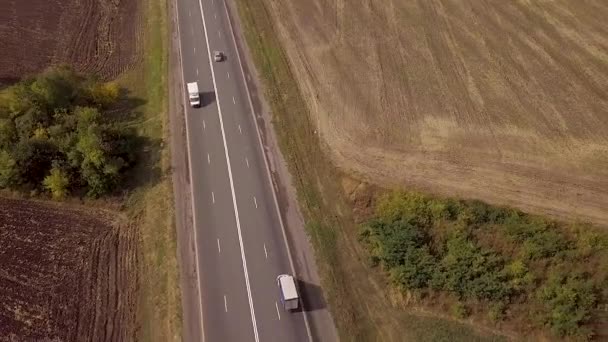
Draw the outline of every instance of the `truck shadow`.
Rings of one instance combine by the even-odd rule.
[[[216,96],[215,92],[202,92],[200,93],[201,107],[204,107],[214,103],[216,100]]]
[[[305,311],[307,312],[324,309],[327,305],[325,300],[323,294],[321,287],[317,285],[298,279],[298,288],[300,292],[301,302],[300,308],[294,311],[298,312]]]

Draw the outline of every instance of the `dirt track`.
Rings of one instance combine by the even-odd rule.
[[[137,62],[141,41],[139,26],[141,21],[138,15],[136,0],[60,0],[53,1],[38,0],[2,0],[0,4],[0,40],[2,44],[0,51],[0,85],[11,83],[26,75],[38,72],[52,64],[67,63],[76,67],[79,71],[95,73],[106,78],[113,78]]]
[[[90,208],[86,209],[39,202],[0,198],[0,289],[0,341],[126,341],[134,339],[134,314],[136,279],[136,237],[133,230],[123,226],[106,212],[91,212]]]
[[[608,129],[608,31],[605,24],[608,8],[606,1],[526,1],[392,0],[379,2],[331,0],[265,0],[274,18],[296,75],[320,132],[338,164],[368,180],[385,185],[403,185],[440,194],[482,199],[492,203],[512,205],[529,211],[568,218],[579,218],[608,226]]]

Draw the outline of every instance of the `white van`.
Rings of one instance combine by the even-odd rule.
[[[279,289],[281,302],[285,310],[289,311],[298,309],[299,303],[299,299],[298,294],[296,289],[295,280],[293,276],[286,274],[282,274],[277,277],[277,282]]]
[[[200,97],[199,90],[197,82],[190,82],[192,83],[187,83],[187,90],[188,92],[190,105],[193,107],[199,107],[200,105]]]

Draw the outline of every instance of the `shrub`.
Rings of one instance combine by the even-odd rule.
[[[491,321],[495,323],[504,320],[505,316],[506,304],[502,302],[496,302],[498,303],[491,304],[488,313],[488,317]]]
[[[419,248],[413,248],[407,256],[402,264],[393,268],[391,274],[394,282],[408,289],[420,289],[428,287],[429,283],[433,276],[437,263],[435,256],[431,255],[427,246],[423,246]]]
[[[459,319],[463,319],[469,316],[470,312],[466,305],[461,302],[457,302],[452,305],[451,310],[452,315]]]
[[[374,262],[383,266],[387,271],[393,284],[401,289],[413,290],[420,295],[426,289],[454,293],[461,302],[455,304],[451,309],[456,317],[463,318],[468,315],[467,304],[485,305],[489,319],[495,322],[504,320],[511,302],[516,302],[524,315],[514,319],[542,323],[561,336],[571,336],[587,339],[592,335],[590,324],[594,307],[608,298],[608,237],[590,226],[576,226],[566,233],[562,224],[515,210],[493,207],[477,201],[462,201],[435,199],[415,193],[392,192],[379,202],[376,218],[367,224],[361,234],[361,239],[366,245]],[[581,273],[576,270],[587,270],[594,274]]]
[[[90,87],[89,91],[92,102],[99,106],[103,108],[107,108],[113,104],[118,100],[120,92],[120,88],[117,83],[113,82],[109,82],[105,83],[96,83]]]
[[[18,183],[18,171],[16,162],[8,152],[4,150],[0,150],[0,187],[10,187]]]
[[[0,119],[0,148],[6,149],[10,147],[15,141],[17,137],[17,130],[14,121],[10,119]]]
[[[69,185],[69,180],[67,175],[59,166],[57,162],[52,168],[48,176],[44,178],[43,183],[45,188],[50,191],[54,199],[63,199],[67,194],[67,189]]]
[[[561,336],[569,336],[590,337],[590,331],[581,325],[590,321],[592,311],[597,303],[596,288],[586,275],[576,274],[563,274],[562,270],[556,270],[551,275],[547,283],[538,290],[537,296],[542,302],[546,309],[544,319],[545,324],[549,326],[554,333]]]
[[[455,232],[447,242],[447,253],[440,262],[440,266],[433,279],[434,287],[454,292],[462,298],[469,298],[493,300],[504,300],[510,295],[512,291],[503,268],[503,260],[498,254],[480,248],[462,232]]]
[[[397,221],[389,223],[381,220],[370,222],[367,229],[367,240],[372,246],[372,254],[388,268],[396,267],[403,264],[408,257],[413,253],[414,249],[421,247],[426,239],[425,234],[419,229],[407,222],[401,221]]]

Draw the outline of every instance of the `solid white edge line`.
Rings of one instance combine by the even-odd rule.
[[[208,152],[207,156],[208,164],[210,164],[210,155]]]
[[[279,320],[281,319],[280,313],[279,311],[278,304],[275,300],[275,305],[277,313]]]
[[[294,276],[296,276],[295,269],[291,252],[287,239],[284,223],[280,211],[276,194],[274,190],[272,179],[271,177],[269,164],[263,149],[260,130],[256,119],[248,84],[245,80],[246,78],[243,67],[234,32],[232,21],[229,14],[226,2],[224,0],[224,6],[231,33],[232,38],[238,62],[244,82],[248,100],[251,110],[251,114],[254,120],[260,148],[265,165],[267,173],[268,180],[271,187],[275,208],[282,230],[284,242],[285,246],[286,246],[291,269]],[[302,310],[309,341],[312,341],[312,336],[310,326],[306,312],[307,311]]]
[[[255,196],[253,196],[254,203],[256,208],[258,208],[257,200]]]
[[[220,240],[218,237],[217,239],[218,253],[221,253]]]
[[[215,202],[214,192],[212,190],[211,195],[212,193],[212,200],[214,204]]]
[[[255,341],[259,342],[259,338],[255,316],[248,273],[243,241],[239,218],[238,209],[235,192],[228,150],[222,116],[219,95],[215,78],[211,52],[202,2],[203,1],[199,0],[199,6],[203,23],[205,38],[207,46],[209,61],[214,88],[216,95],[216,105],[218,109],[218,113],[227,165],[233,204],[233,209],[234,209],[240,248],[247,292]]]
[[[225,294],[224,296],[225,310],[225,312],[228,312],[227,307],[227,298]]]
[[[193,226],[195,254],[195,261],[197,277],[197,287],[199,294],[199,307],[201,319],[201,335],[203,342],[205,341],[205,335],[203,311],[202,300],[202,294],[200,277],[201,277],[198,253],[197,236],[196,214],[194,196],[193,182],[192,177],[193,177],[190,142],[189,129],[189,123],[187,109],[187,104],[184,95],[182,95],[182,100],[184,108],[183,111],[185,118],[187,146],[189,168],[189,172],[191,192],[191,205]],[[180,60],[182,84],[181,83],[182,94],[187,94],[184,87],[185,83],[181,41],[181,36],[179,24],[179,10],[177,0],[174,1],[175,7],[175,11],[177,26],[179,53]]]
[[[268,259],[268,255],[266,245],[265,247],[265,242],[264,245],[263,244],[266,259]]]
[[[237,104],[236,103],[234,95],[232,98],[233,100],[233,104]]]

